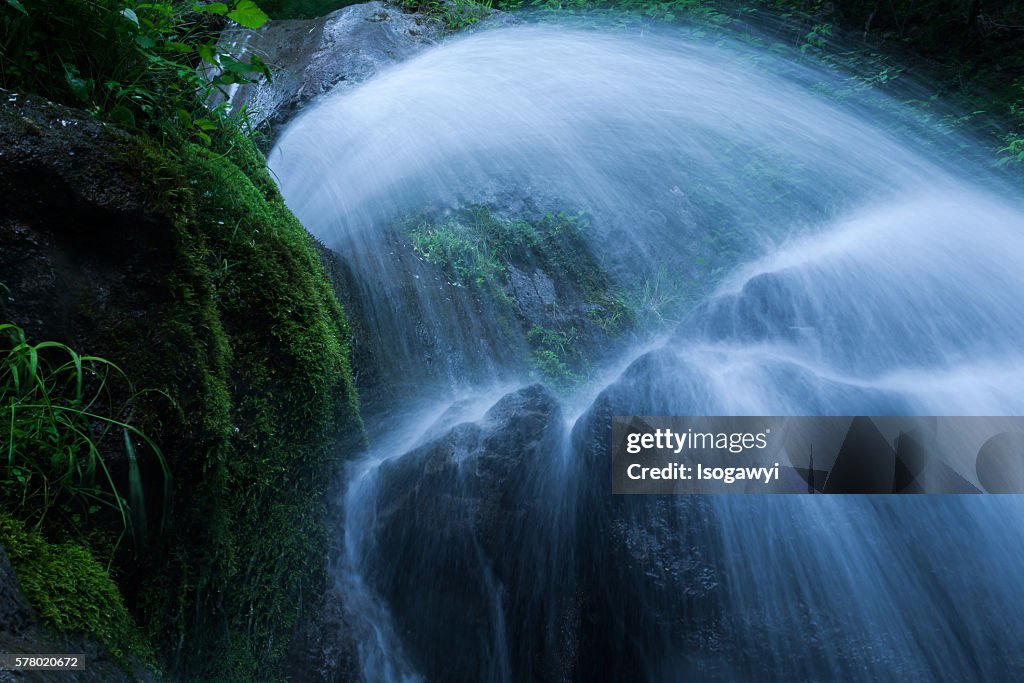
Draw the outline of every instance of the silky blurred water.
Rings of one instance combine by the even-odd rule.
[[[507,551],[535,558],[522,564],[541,574],[569,566],[564,546],[587,531],[567,506],[613,506],[611,497],[581,497],[580,480],[606,474],[587,472],[567,433],[588,421],[590,403],[600,394],[619,414],[920,415],[1018,415],[1024,413],[1024,210],[1021,197],[964,154],[937,154],[934,133],[893,102],[877,107],[834,93],[851,92],[847,82],[789,57],[710,38],[522,26],[455,38],[343,94],[326,96],[286,129],[268,159],[289,205],[312,232],[340,254],[354,281],[353,301],[368,321],[362,342],[377,349],[408,390],[370,429],[378,447],[350,469],[344,502],[346,551],[335,561],[337,581],[353,605],[363,675],[370,681],[430,677],[405,650],[415,637],[391,623],[389,605],[371,586],[379,466],[463,421],[478,421],[508,386],[529,382],[522,344],[465,293],[430,278],[425,263],[400,256],[389,225],[412,211],[483,203],[509,210],[580,210],[589,215],[587,239],[613,281],[625,288],[656,278],[707,284],[669,335],[627,350],[589,386],[564,399],[566,440],[531,486],[554,498],[549,534],[509,541]],[[1024,676],[1024,600],[1018,586],[1024,563],[1023,502],[1017,497],[735,497],[711,498],[715,541],[706,544],[721,572],[718,606],[730,629],[719,645],[692,656],[635,635],[647,668],[615,675],[642,680],[677,680],[682,672],[717,680],[1011,680]],[[493,586],[494,611],[475,654],[490,664],[478,670],[478,680],[516,680],[522,675],[510,658],[523,634],[507,622],[507,587]],[[686,585],[661,576],[645,599],[669,603]],[[445,548],[422,547],[422,565],[445,566]],[[537,575],[535,592],[556,591],[557,581]],[[951,149],[971,144],[949,138]]]

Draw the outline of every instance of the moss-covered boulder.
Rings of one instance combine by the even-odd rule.
[[[136,507],[132,541],[117,546],[111,569],[130,612],[164,666],[189,679],[264,679],[272,677],[299,622],[315,607],[323,586],[325,559],[324,494],[334,462],[364,439],[349,364],[349,334],[346,318],[322,267],[318,246],[283,204],[259,153],[243,136],[224,133],[207,146],[129,135],[73,109],[3,91],[0,108],[0,279],[4,284],[2,319],[19,323],[30,340],[54,339],[116,363],[143,393],[134,399],[131,420],[157,442],[171,474],[169,488],[155,457],[140,458],[134,475],[119,433],[100,442],[116,481],[128,487],[130,476],[140,477],[144,497]],[[87,540],[110,552],[103,516],[98,514]],[[57,606],[50,623],[58,628],[77,628]]]
[[[7,514],[0,513],[0,534],[7,551],[0,547],[0,599],[4,605],[0,612],[0,652],[26,655],[62,653],[82,655],[84,668],[73,673],[37,671],[23,672],[29,681],[67,680],[71,676],[80,681],[154,680],[153,671],[155,665],[153,653],[126,608],[118,588],[105,569],[85,547],[73,542],[51,543]]]

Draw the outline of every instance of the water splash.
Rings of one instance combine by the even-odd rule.
[[[1021,414],[1024,410],[1024,212],[1020,198],[962,155],[937,158],[906,131],[926,135],[892,104],[874,109],[821,95],[837,78],[773,53],[692,37],[521,27],[455,39],[339,96],[328,96],[288,128],[268,158],[290,206],[316,235],[342,254],[366,328],[364,343],[378,349],[409,389],[408,405],[383,412],[375,426],[383,433],[427,422],[353,466],[344,503],[347,539],[336,571],[358,616],[362,675],[370,680],[567,678],[673,680],[686,673],[708,680],[996,680],[1021,677],[1024,662],[1014,647],[1024,630],[1024,606],[1015,585],[1024,561],[1019,498],[840,498],[612,499],[607,491],[602,419],[611,414]],[[518,527],[478,521],[488,497],[477,488],[516,425],[492,393],[427,421],[424,416],[458,392],[527,379],[520,349],[497,318],[400,249],[388,225],[423,206],[453,208],[483,202],[512,212],[574,207],[592,215],[587,238],[608,274],[624,288],[662,272],[676,280],[721,281],[703,295],[667,340],[626,352],[616,372],[570,400],[572,419],[551,412],[543,446],[530,445],[518,476],[503,480],[502,512],[525,515]],[[407,519],[405,536],[386,517],[401,491],[395,482],[439,487],[421,494],[431,519]],[[451,608],[451,576],[474,585],[463,616]],[[462,637],[456,665],[436,654],[455,635]],[[489,540],[481,527],[505,534]],[[416,594],[400,582],[420,581]]]

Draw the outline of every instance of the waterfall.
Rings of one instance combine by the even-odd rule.
[[[1024,561],[1023,503],[1017,496],[840,496],[611,497],[608,420],[611,415],[1024,415],[1024,204],[1020,193],[980,162],[974,143],[937,130],[897,100],[787,53],[702,34],[520,26],[459,37],[392,68],[355,89],[324,97],[285,130],[268,159],[289,205],[314,234],[342,256],[362,345],[374,350],[374,381],[363,387],[373,448],[347,468],[343,497],[344,539],[332,573],[349,610],[363,677],[369,680],[901,680],[1010,680],[1024,675],[1024,600],[1017,586]],[[628,335],[587,381],[559,394],[532,386],[528,344],[501,317],[409,246],[398,224],[424,208],[442,217],[472,204],[511,214],[570,210],[587,215],[583,239],[615,289],[648,292],[660,282],[675,301],[673,324],[656,335]]]

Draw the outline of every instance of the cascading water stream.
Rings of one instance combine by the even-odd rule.
[[[777,54],[696,37],[517,27],[455,39],[338,96],[328,96],[288,127],[268,158],[288,203],[311,232],[341,254],[363,322],[361,343],[379,350],[377,380],[392,389],[370,423],[373,452],[350,466],[344,500],[345,540],[334,572],[350,613],[363,676],[369,680],[676,680],[687,673],[708,680],[1007,680],[1024,675],[1024,599],[1016,588],[1024,561],[1023,503],[1016,497],[611,497],[607,463],[608,415],[684,415],[1023,414],[1024,405],[1024,206],[1019,195],[965,157],[935,154],[940,142],[892,102],[849,102],[849,83]],[[424,207],[450,211],[466,204],[486,204],[510,212],[568,209],[589,214],[585,238],[610,279],[625,290],[661,276],[674,281],[728,276],[700,292],[672,333],[656,344],[623,349],[620,368],[559,402],[542,390],[513,391],[530,381],[523,346],[500,318],[411,252],[392,225]]]

